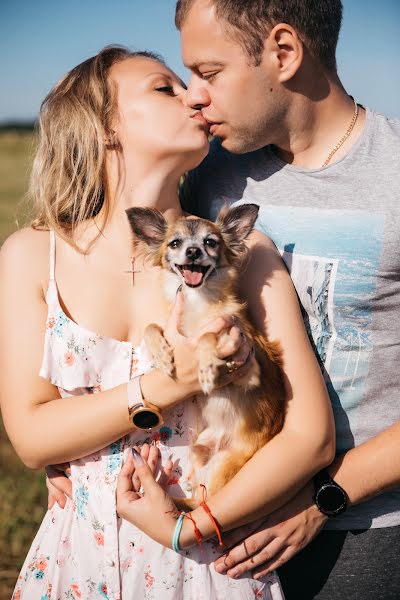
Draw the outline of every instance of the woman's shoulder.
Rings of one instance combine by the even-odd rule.
[[[48,277],[49,253],[49,229],[35,229],[31,227],[25,227],[15,232],[8,237],[3,244],[0,250],[0,266],[2,274],[2,279],[17,273],[23,275],[25,280],[35,281],[42,284]]]
[[[265,248],[273,251],[278,252],[277,248],[272,239],[267,236],[263,233],[256,229],[254,229],[250,234],[247,239],[247,245],[250,249],[254,247],[261,246]]]
[[[2,245],[1,252],[13,253],[16,252],[22,252],[28,250],[36,249],[38,251],[46,242],[48,246],[49,236],[49,230],[44,228],[36,228],[29,226],[17,230],[6,239]]]

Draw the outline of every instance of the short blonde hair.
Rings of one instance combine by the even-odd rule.
[[[53,229],[77,250],[82,251],[73,239],[74,230],[78,225],[95,216],[104,208],[104,224],[109,214],[110,207],[107,202],[105,171],[105,161],[106,155],[105,138],[112,136],[112,121],[115,111],[115,96],[108,80],[108,73],[113,64],[135,57],[145,57],[164,63],[159,56],[150,52],[133,52],[123,46],[108,46],[70,71],[48,94],[41,105],[38,124],[39,134],[38,146],[32,169],[28,194],[34,202],[35,216],[31,224],[34,228]]]

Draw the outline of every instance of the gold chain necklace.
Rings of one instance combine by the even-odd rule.
[[[354,101],[355,108],[353,116],[349,126],[345,134],[344,135],[332,150],[322,165],[323,168],[328,165],[334,155],[340,148],[344,143],[350,135],[354,127],[357,120],[358,114],[358,105],[352,97],[353,103]]]

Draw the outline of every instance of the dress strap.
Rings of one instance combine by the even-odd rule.
[[[54,281],[55,279],[55,257],[56,251],[55,234],[54,230],[50,230],[50,259],[49,261],[50,265],[50,269],[49,276],[50,281]]]

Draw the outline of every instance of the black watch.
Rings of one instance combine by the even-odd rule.
[[[327,469],[323,469],[314,476],[315,493],[314,500],[318,508],[321,512],[329,517],[334,517],[346,511],[348,503],[348,498],[344,489],[331,478]]]

